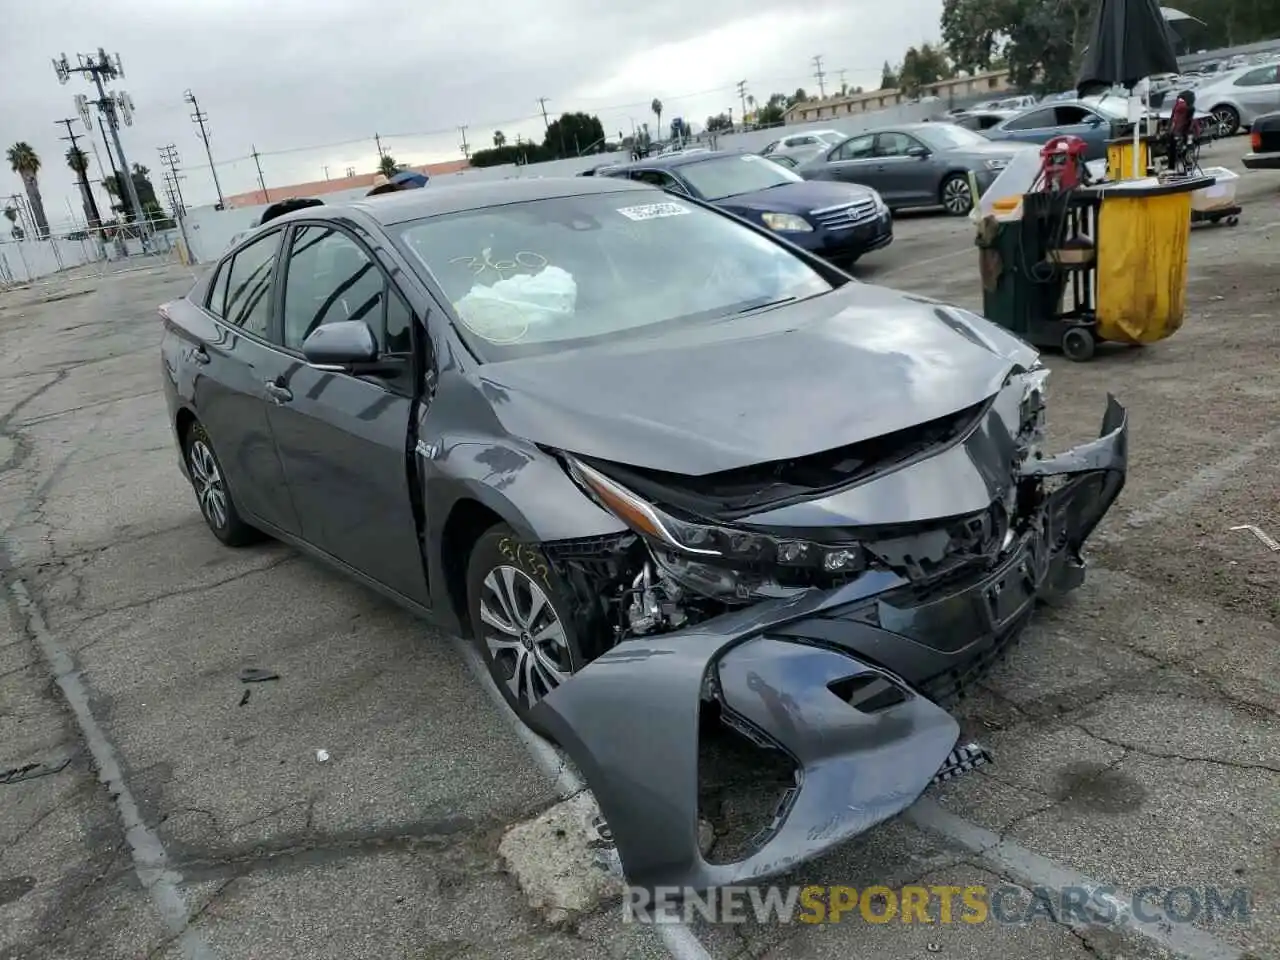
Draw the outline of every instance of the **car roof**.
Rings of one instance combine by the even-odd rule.
[[[455,185],[431,184],[423,188],[402,191],[330,205],[314,206],[297,210],[271,220],[272,225],[292,220],[341,215],[345,210],[358,212],[385,226],[446,214],[530,201],[609,193],[654,191],[652,186],[615,178],[574,177],[531,177]]]

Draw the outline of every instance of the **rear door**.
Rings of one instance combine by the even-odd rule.
[[[362,237],[330,221],[294,223],[281,273],[280,321],[273,330],[277,360],[267,412],[306,540],[337,559],[410,600],[427,606],[430,599],[412,502],[409,468],[410,421],[415,409],[414,339],[419,336],[409,303],[384,272]],[[356,375],[315,369],[302,358],[301,347],[307,335],[322,324],[359,319],[371,326],[383,356],[400,360],[398,371],[384,375]]]
[[[1008,120],[1003,124],[991,130],[988,134],[992,139],[1010,140],[1022,142],[1043,144],[1059,133],[1057,117],[1053,106],[1041,106]]]
[[[1268,65],[1246,72],[1237,79],[1232,88],[1232,94],[1245,109],[1245,115],[1242,119],[1245,124],[1250,123],[1254,116],[1271,112],[1280,109],[1280,65]]]
[[[828,153],[826,163],[817,169],[822,178],[862,184],[873,187],[879,191],[881,184],[877,177],[876,164],[874,154],[875,134],[866,134],[848,139]]]
[[[247,519],[263,521],[287,533],[298,535],[300,527],[269,425],[263,380],[275,354],[267,339],[272,320],[274,279],[283,231],[278,229],[260,236],[223,262],[202,308],[216,319],[217,336],[189,350],[183,360],[195,366],[194,395],[197,415],[212,441],[238,508]]]

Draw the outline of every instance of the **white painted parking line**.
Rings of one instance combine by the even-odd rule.
[[[915,825],[943,836],[979,857],[1000,874],[1028,888],[1062,889],[1073,888],[1092,891],[1094,897],[1104,900],[1127,929],[1188,960],[1246,960],[1245,952],[1188,923],[1175,924],[1139,919],[1132,911],[1133,895],[1092,879],[1072,869],[1033,852],[1015,842],[953,814],[926,798],[917,802],[904,816]],[[1079,932],[1087,932],[1090,926],[1078,917],[1059,917]]]
[[[975,250],[967,247],[965,249],[919,260],[915,260],[907,264],[884,271],[877,276],[877,281],[882,277],[891,276],[909,270],[915,270],[931,264],[946,261],[962,256],[970,256],[975,255]]]
[[[479,684],[491,698],[500,713],[526,748],[535,764],[553,781],[560,796],[566,798],[589,791],[580,775],[571,762],[552,744],[532,731],[520,720],[497,688],[482,658],[473,646],[460,637],[454,636],[451,641]],[[654,924],[664,945],[675,960],[712,960],[711,956],[690,928],[685,923],[668,923]],[[620,867],[615,857],[610,867],[620,875]]]
[[[67,700],[98,772],[99,781],[106,787],[118,810],[137,876],[154,903],[170,935],[175,938],[185,960],[214,960],[215,954],[207,943],[188,923],[189,907],[179,888],[182,877],[170,867],[168,856],[158,836],[145,822],[119,765],[115,749],[92,712],[83,678],[72,656],[56,636],[51,633],[21,579],[7,585],[19,611],[25,619],[28,633],[38,646],[58,686]]]

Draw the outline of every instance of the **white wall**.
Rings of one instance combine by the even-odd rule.
[[[100,259],[95,242],[87,240],[22,240],[0,242],[0,283],[19,283],[33,280]]]
[[[758,150],[779,137],[813,129],[837,129],[851,136],[874,127],[898,123],[918,122],[944,110],[944,102],[934,97],[917,103],[903,104],[873,112],[751,131],[704,136],[704,145],[723,150]],[[188,215],[187,230],[192,252],[197,262],[208,262],[217,258],[227,247],[236,234],[250,228],[269,204],[218,211],[211,206],[194,209]],[[586,169],[610,162],[626,162],[626,153],[607,153],[525,165],[507,165],[472,169],[432,176],[430,185],[444,185],[468,182],[489,182],[516,177],[556,177],[575,176]],[[321,195],[328,203],[360,198],[367,194],[368,187]],[[282,190],[277,200],[289,196]]]

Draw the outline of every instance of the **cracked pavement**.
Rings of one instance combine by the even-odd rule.
[[[217,958],[637,958],[666,956],[654,930],[622,925],[615,904],[552,929],[542,925],[496,860],[501,833],[559,799],[445,638],[362,588],[278,544],[228,551],[207,533],[177,463],[159,385],[157,304],[190,286],[188,272],[171,266],[101,278],[83,270],[0,296],[0,560],[7,585],[21,582],[54,640],[69,656],[146,825],[162,843],[186,913],[175,929],[139,880],[117,809],[25,613],[7,592],[0,614],[0,771],[45,761],[60,771],[0,785],[0,960],[86,957],[188,959],[190,932]],[[1252,923],[1213,924],[1214,936],[1258,957],[1280,954],[1280,630],[1280,557],[1232,526],[1249,522],[1280,536],[1274,465],[1280,447],[1275,245],[1280,238],[1280,175],[1246,174],[1242,225],[1194,231],[1187,324],[1172,340],[1141,350],[1106,351],[1082,366],[1051,356],[1051,441],[1061,447],[1096,434],[1107,389],[1130,408],[1133,454],[1129,483],[1094,544],[1090,579],[1077,595],[1039,617],[1021,644],[958,711],[966,732],[993,751],[997,763],[932,791],[938,806],[1085,876],[1122,887],[1249,887],[1255,902]],[[830,926],[694,923],[694,931],[714,958],[921,957],[1155,958],[1168,954],[1129,933],[1040,921],[1024,926],[844,922]],[[904,818],[798,871],[790,883],[1013,885],[1033,895],[1015,874]],[[902,216],[894,245],[858,266],[862,278],[976,307],[981,301],[970,225],[941,217]],[[1243,140],[1216,146],[1206,161],[1238,167]],[[280,679],[242,684],[244,668],[270,670]]]

